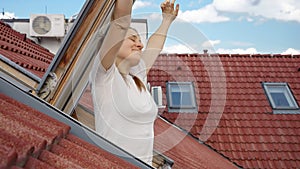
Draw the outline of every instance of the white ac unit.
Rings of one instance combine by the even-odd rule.
[[[151,87],[151,90],[152,96],[158,107],[162,107],[163,106],[162,103],[162,90],[161,86],[155,86]]]
[[[37,37],[63,37],[65,34],[65,18],[63,14],[31,14],[30,17],[30,36]]]

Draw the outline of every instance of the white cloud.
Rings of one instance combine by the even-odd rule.
[[[290,48],[288,49],[281,54],[300,54],[300,50],[292,49],[294,48]]]
[[[164,47],[162,53],[180,53],[178,54],[183,53],[198,53],[189,47],[181,44],[178,45],[168,46],[166,46]]]
[[[205,49],[210,49],[214,47],[216,45],[221,43],[221,40],[209,40],[204,42],[203,42],[201,46]]]
[[[6,12],[5,11],[4,16],[2,12],[0,15],[0,19],[9,19],[16,18],[15,14],[14,13]]]
[[[217,49],[216,52],[216,53],[223,54],[256,54],[258,53],[256,49],[255,48],[241,49],[240,48],[236,49],[227,49],[219,48],[221,49]]]
[[[216,9],[218,11],[232,12],[239,13],[246,13],[250,16],[260,16],[269,19],[274,19],[286,21],[296,21],[300,22],[300,2],[296,0],[242,0],[214,0],[212,4]]]
[[[208,51],[209,53],[228,54],[262,54],[266,52],[258,52],[257,49],[253,48],[241,49],[243,48],[228,49],[220,48],[215,51],[213,49],[209,49]],[[199,53],[199,51],[196,51],[189,47],[181,44],[180,45],[166,46],[163,50],[162,52],[165,53],[179,53],[177,54],[186,53]],[[300,50],[290,48],[280,54],[289,54],[298,55],[300,54]],[[202,49],[206,49],[208,48],[204,48]],[[218,40],[215,41],[218,42]]]
[[[151,2],[140,1],[138,0],[134,3],[133,8],[133,10],[140,8],[144,8],[148,6],[151,6]]]
[[[208,5],[203,8],[196,10],[192,10],[181,12],[183,11],[179,11],[178,18],[183,20],[189,22],[195,23],[208,22],[212,23],[229,21],[230,19],[230,18],[223,16],[219,15],[215,8],[211,5]]]

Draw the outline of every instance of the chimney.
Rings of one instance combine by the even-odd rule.
[[[205,49],[203,50],[204,54],[208,54],[208,49]]]

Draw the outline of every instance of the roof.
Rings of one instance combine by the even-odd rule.
[[[167,105],[166,96],[166,81],[191,81],[194,83],[198,108],[198,113],[169,113],[167,107],[161,111],[161,115],[167,120],[185,130],[229,159],[238,165],[244,168],[297,168],[300,164],[300,114],[274,114],[265,94],[262,86],[262,82],[287,82],[298,103],[300,106],[300,55],[275,55],[267,54],[263,55],[259,54],[251,55],[230,55],[226,54],[220,55],[215,54],[211,55],[205,54],[161,54],[148,74],[148,80],[152,86],[162,86],[163,93],[163,104]]]
[[[51,62],[54,56],[49,50],[44,48],[37,44],[33,41],[26,37],[26,34],[23,34],[14,30],[7,24],[0,20],[0,54],[4,56],[30,72],[40,78],[42,78],[47,69]]]
[[[154,148],[168,157],[175,161],[174,162],[173,169],[180,169],[185,168],[194,169],[205,168],[222,169],[227,168],[225,169],[230,169],[237,168],[237,166],[213,150],[207,146],[201,143],[186,133],[173,126],[173,125],[160,118],[155,121],[155,143]]]
[[[71,127],[40,112],[3,94],[0,94],[0,107],[1,105],[0,120],[1,127],[0,134],[0,168],[8,168],[11,166],[15,166],[27,168],[96,168],[100,166],[103,168],[139,168],[126,161],[100,148],[85,141],[70,133],[69,132]]]

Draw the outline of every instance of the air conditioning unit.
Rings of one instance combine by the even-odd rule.
[[[163,107],[162,102],[162,90],[161,86],[154,86],[150,88],[152,89],[151,90],[152,96],[154,100],[159,108],[162,107]]]
[[[63,37],[65,34],[65,19],[63,14],[34,14],[30,15],[30,36],[37,37]]]

